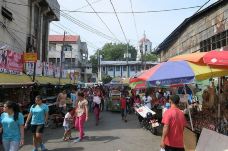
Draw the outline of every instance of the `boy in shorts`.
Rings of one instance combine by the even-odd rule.
[[[66,114],[64,118],[63,126],[65,131],[64,133],[63,140],[65,141],[69,141],[67,140],[71,139],[71,132],[72,126],[74,115],[74,108],[69,108],[67,113]]]

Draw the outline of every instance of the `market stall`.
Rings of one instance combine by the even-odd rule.
[[[207,79],[210,79],[214,77],[220,77],[228,75],[228,65],[216,65],[214,64],[211,66],[205,63],[203,59],[206,53],[198,55],[197,53],[196,58],[194,58],[184,56],[185,59],[178,57],[170,61],[161,63],[146,71],[138,77],[138,81],[145,81],[147,87],[160,86],[169,86],[182,84],[186,88],[185,84],[195,84],[199,81]],[[226,113],[224,109],[225,105],[221,105],[222,107],[220,108],[220,103],[225,102],[221,100],[221,98],[216,101],[216,91],[218,96],[226,96],[221,94],[220,87],[224,88],[227,86],[221,86],[220,83],[227,83],[227,79],[225,82],[218,81],[216,86],[211,83],[211,86],[208,87],[208,92],[209,96],[207,96],[207,101],[203,100],[204,104],[200,104],[198,100],[194,98],[195,94],[193,93],[191,97],[192,102],[189,102],[189,97],[187,96],[186,89],[183,95],[185,100],[182,104],[182,109],[186,114],[189,122],[188,126],[190,130],[199,135],[203,127],[220,132],[228,132],[223,128],[228,125],[223,123],[228,120],[220,120],[225,118],[223,112]]]

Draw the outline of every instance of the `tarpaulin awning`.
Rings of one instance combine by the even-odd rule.
[[[39,84],[50,84],[48,83],[53,84],[57,84],[55,85],[59,84],[59,78],[48,77],[42,76],[36,76],[35,78],[35,82],[37,82]]]
[[[3,73],[0,73],[0,85],[29,85],[34,83],[33,81],[32,83],[32,78],[24,74],[20,75],[15,75]]]
[[[40,76],[36,76],[35,78],[35,82],[37,82],[39,84],[47,84],[60,85],[58,84],[63,85],[73,83],[73,80],[70,81],[70,79],[60,79],[60,84],[59,82],[59,78],[50,77]]]

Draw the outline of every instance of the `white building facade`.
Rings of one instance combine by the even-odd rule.
[[[101,71],[103,75],[109,75],[109,76],[114,78],[116,77],[120,77],[124,78],[133,76],[139,72],[140,72],[144,69],[145,65],[142,65],[141,61],[128,61],[128,63],[125,61],[101,61]],[[146,63],[146,67],[145,69],[148,69],[156,65],[158,63],[154,62],[147,61]]]
[[[81,37],[76,35],[74,36],[65,35],[64,49],[63,46],[64,36],[62,35],[49,35],[49,46],[48,57],[48,61],[59,66],[60,66],[61,58],[61,52],[63,48],[64,52],[63,68],[69,72],[67,73],[73,72],[76,74],[79,81],[88,82],[92,76],[92,65],[88,63],[88,50],[87,45],[85,42],[81,42],[80,38]]]
[[[145,54],[148,54],[152,52],[152,42],[148,39],[147,38],[145,32],[143,38],[141,38],[138,44],[138,45],[137,60],[141,60],[143,58],[141,56]]]

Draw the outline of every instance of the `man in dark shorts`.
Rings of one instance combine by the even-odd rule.
[[[42,104],[42,100],[40,96],[36,96],[35,100],[35,104],[31,106],[30,111],[30,112],[27,119],[25,124],[25,128],[27,127],[30,120],[31,118],[31,130],[33,134],[33,143],[34,147],[33,151],[38,151],[38,148],[41,147],[41,151],[45,151],[47,150],[42,141],[42,135],[44,130],[44,126],[47,122],[48,118],[48,113],[49,109],[47,105],[43,103]]]

